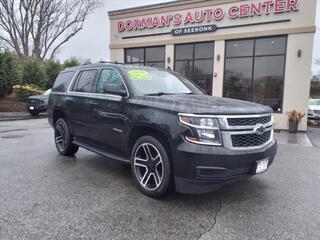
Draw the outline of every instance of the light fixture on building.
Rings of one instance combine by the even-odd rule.
[[[217,61],[219,62],[221,57],[220,54],[217,54]]]
[[[170,63],[171,62],[171,58],[169,57],[167,57],[167,63]]]
[[[303,50],[299,49],[297,55],[299,59],[302,55],[302,51]]]

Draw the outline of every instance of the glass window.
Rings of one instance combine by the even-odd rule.
[[[74,85],[73,87],[73,91],[80,92],[92,92],[92,90],[94,83],[97,70],[88,70],[80,72],[80,73],[77,79],[77,81]]]
[[[175,48],[175,59],[178,60],[182,60],[193,59],[193,44],[186,44],[182,45],[176,45]]]
[[[144,65],[157,67],[161,68],[165,68],[165,49],[164,45],[159,47],[155,47],[137,48],[130,48],[125,50],[125,62],[127,63],[131,63],[137,65]]]
[[[286,38],[282,37],[273,38],[275,37],[271,38],[267,38],[259,39],[256,40],[255,52],[255,55],[274,55],[285,54],[286,48]]]
[[[69,71],[71,72],[64,72],[60,73],[55,81],[55,82],[52,89],[53,91],[62,92],[66,91],[68,87],[68,86],[72,79],[75,73],[74,71]]]
[[[214,42],[206,42],[206,43],[180,44],[175,46],[175,71],[189,78],[197,85],[209,94],[211,94],[212,90],[213,61],[214,53]]]
[[[276,112],[281,112],[283,103],[284,72],[286,48],[286,37],[281,37],[261,38],[249,40],[229,41],[226,44],[226,52],[223,95],[227,97],[246,100],[268,105]],[[241,46],[237,43],[245,43],[246,47],[243,49],[251,49],[255,49],[254,55],[246,57],[239,57],[242,53],[234,48]],[[247,47],[252,44],[252,48]]]
[[[165,52],[163,47],[150,47],[146,48],[146,62],[159,61],[163,61],[165,57]]]
[[[148,66],[161,68],[165,68],[165,63],[163,62],[146,62],[145,65]]]
[[[144,68],[134,67],[132,68],[127,68],[126,72],[131,83],[136,93],[141,95],[150,94],[156,94],[160,93],[165,94],[184,94],[195,93],[202,94],[202,92],[193,85],[187,80],[183,78],[163,70]]]
[[[126,49],[126,62],[129,63],[144,62],[144,49],[142,48],[135,48],[133,49]]]
[[[212,58],[214,49],[214,43],[212,42],[208,42],[210,43],[201,43],[195,44],[195,59],[210,58]]]
[[[249,56],[253,56],[254,42],[254,40],[239,40],[233,41],[233,40],[231,41],[227,41],[226,48],[226,57],[234,57]]]
[[[282,96],[283,84],[284,66],[285,56],[271,56],[269,57],[259,57],[255,58],[255,62],[253,82],[253,101],[261,104],[268,105],[276,112],[282,111]]]
[[[101,93],[101,94],[105,93],[105,89],[106,91],[109,85],[118,85],[119,87],[119,89],[121,89],[125,90],[125,87],[122,81],[122,79],[119,73],[116,71],[112,69],[103,69],[101,72],[97,88],[97,93]]]
[[[245,100],[251,100],[251,90],[252,68],[252,64],[253,58],[229,58],[231,59],[226,59],[225,70],[224,89],[224,93],[223,93],[225,97],[238,99]]]
[[[190,60],[186,60],[184,61],[176,61],[175,64],[175,71],[179,73],[180,73],[185,76],[190,72],[192,72],[192,61]]]
[[[213,60],[209,59],[211,60],[205,59],[207,60],[194,60],[194,73],[205,74],[212,74],[213,62]]]

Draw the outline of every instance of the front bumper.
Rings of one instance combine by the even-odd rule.
[[[45,104],[38,104],[26,103],[26,105],[25,106],[28,111],[34,111],[43,112],[47,111],[47,105]],[[35,108],[32,110],[30,110],[31,105],[33,107]]]
[[[277,145],[276,141],[274,141],[260,150],[232,150],[222,147],[216,147],[199,145],[186,142],[181,143],[174,154],[175,186],[177,192],[184,193],[201,193],[210,192],[219,189],[221,186],[234,183],[238,181],[249,177],[255,174],[255,165],[258,160],[269,159],[269,166],[272,164],[277,151]]]

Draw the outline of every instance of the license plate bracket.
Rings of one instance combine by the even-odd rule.
[[[268,168],[269,159],[264,159],[256,161],[255,168],[255,174],[259,174],[265,172]]]

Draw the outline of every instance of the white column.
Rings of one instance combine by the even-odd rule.
[[[170,45],[166,45],[165,48],[165,68],[166,68],[170,67],[173,71],[174,69],[174,45],[172,44]],[[168,61],[170,58],[170,63],[168,63]]]
[[[220,41],[215,41],[214,62],[213,71],[213,85],[212,83],[213,88],[212,90],[213,96],[217,96],[221,97],[223,94],[223,87],[224,69],[225,41],[223,40],[218,40]]]

